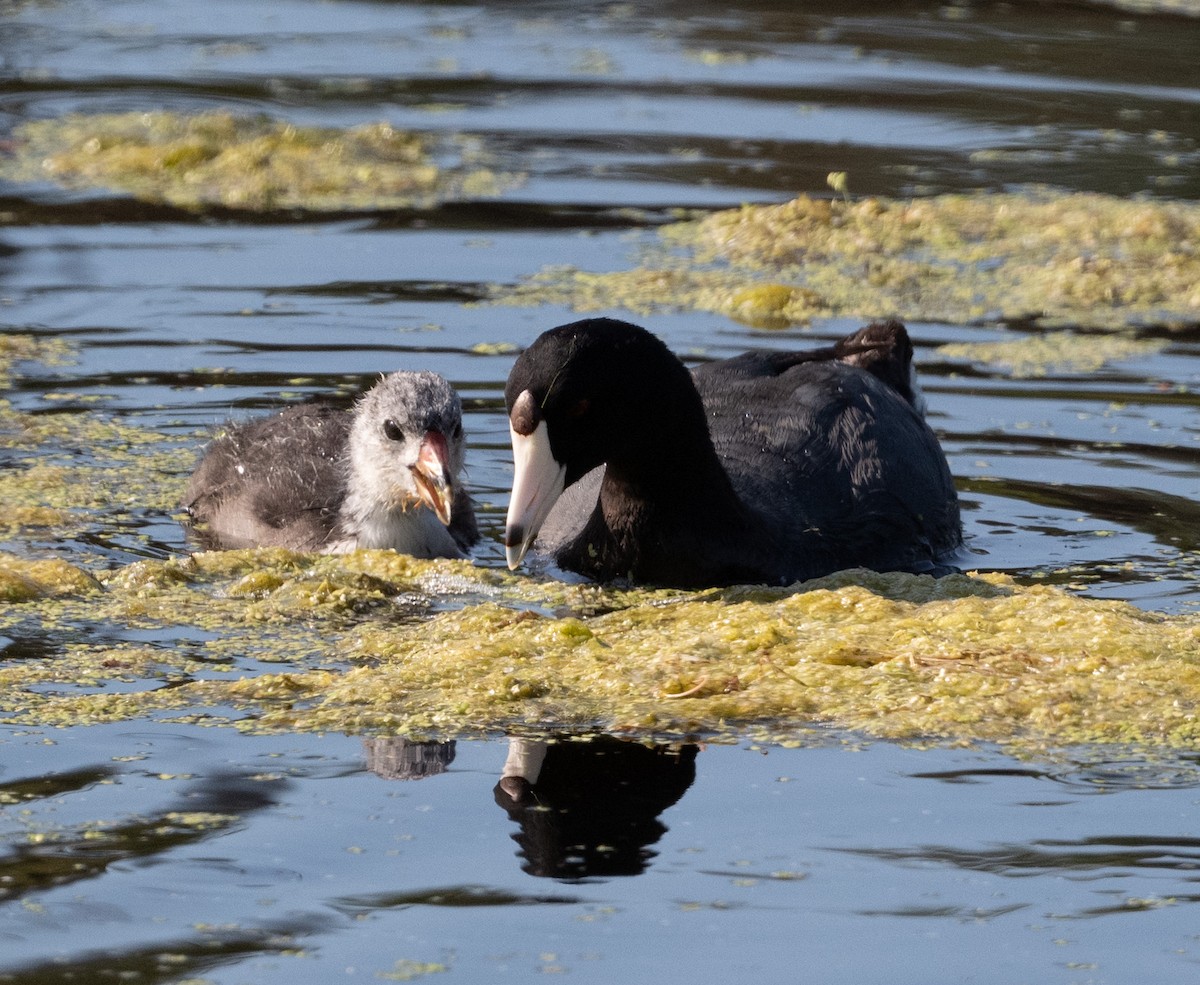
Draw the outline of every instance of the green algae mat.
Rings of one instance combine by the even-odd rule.
[[[214,112],[187,114],[158,111],[111,114],[78,114],[17,125],[7,154],[0,155],[0,178],[18,182],[52,182],[71,189],[117,191],[145,201],[192,209],[218,207],[253,212],[280,210],[325,211],[429,206],[446,200],[495,196],[520,182],[521,176],[493,171],[475,140],[463,136],[437,141],[421,133],[399,130],[381,121],[344,129],[301,126],[267,116]]]
[[[328,557],[264,550],[204,553],[167,561],[142,561],[111,572],[90,573],[66,562],[0,557],[0,631],[17,638],[40,634],[52,653],[0,666],[0,721],[33,726],[82,724],[154,715],[225,724],[252,730],[324,730],[421,735],[592,729],[643,737],[757,735],[781,742],[798,741],[822,724],[892,739],[987,740],[1023,745],[1106,742],[1188,747],[1200,740],[1200,618],[1144,612],[1124,603],[1092,600],[1050,586],[1021,586],[1000,575],[923,576],[852,571],[784,589],[739,587],[694,594],[543,582],[451,561],[419,561],[387,551]],[[154,643],[105,642],[133,630]]]
[[[779,205],[745,206],[662,227],[633,269],[602,272],[550,266],[521,283],[496,290],[494,300],[512,304],[564,304],[582,312],[620,307],[639,314],[667,309],[713,311],[761,328],[786,327],[821,317],[897,317],[907,320],[1036,324],[1041,327],[1084,326],[1112,330],[1146,326],[1187,327],[1200,323],[1200,204],[1036,189],[1021,194],[948,194],[913,200],[799,198]]]
[[[1200,318],[1200,204],[1187,202],[1034,189],[1011,193],[948,194],[912,199],[799,197],[788,203],[726,210],[666,226],[632,269],[598,272],[551,266],[518,284],[496,286],[494,300],[523,304],[563,303],[581,311],[621,308],[637,314],[667,308],[714,311],[758,327],[783,327],[829,316],[880,317],[965,323],[994,322],[1116,329],[1193,326]],[[479,142],[465,136],[435,139],[378,122],[342,129],[299,126],[278,118],[220,112],[189,114],[158,112],[73,115],[19,124],[0,160],[0,180],[54,183],[73,189],[107,191],[193,210],[217,207],[248,212],[362,210],[431,206],[442,201],[499,196],[524,180],[522,175],[497,171]]]

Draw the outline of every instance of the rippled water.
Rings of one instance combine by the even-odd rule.
[[[318,392],[363,387],[381,370],[415,365],[444,372],[465,394],[470,438],[469,476],[485,531],[480,563],[496,565],[509,475],[500,387],[513,357],[493,344],[522,345],[572,312],[471,303],[554,262],[596,271],[630,267],[639,244],[680,208],[702,209],[826,192],[826,173],[847,170],[854,193],[905,196],[1040,184],[1125,195],[1200,198],[1200,21],[1058,4],[737,4],[487,5],[324,2],[14,3],[0,6],[0,136],[21,122],[73,112],[229,108],[341,128],[371,121],[474,140],[497,169],[527,176],[500,199],[358,214],[200,212],[41,185],[0,185],[0,316],[6,329],[65,339],[78,351],[70,366],[25,366],[8,396],[20,411],[102,415],[192,441],[218,421]],[[1115,761],[1078,749],[1054,764],[1021,764],[989,752],[831,744],[799,751],[714,748],[677,754],[671,782],[624,812],[594,800],[609,782],[586,755],[561,767],[566,814],[615,814],[627,829],[556,833],[554,821],[497,806],[504,744],[459,741],[449,771],[414,784],[372,774],[359,739],[245,736],[149,723],[28,735],[6,730],[0,760],[6,853],[0,857],[0,979],[50,983],[137,971],[140,980],[319,981],[421,973],[474,982],[561,971],[576,980],[1141,981],[1192,981],[1197,961],[1194,761]],[[1200,563],[1200,331],[1173,332],[1160,350],[1086,374],[1064,371],[1027,381],[938,354],[942,343],[1009,338],[1022,327],[910,323],[932,415],[958,479],[974,563],[1172,612],[1193,606]],[[68,541],[21,540],[7,548],[117,564],[187,549],[171,511],[113,502]],[[688,313],[642,320],[681,353],[721,356],[752,346],[812,345],[857,327],[837,320],[766,335],[715,315]],[[590,844],[592,864],[539,870],[556,839]],[[619,878],[601,866],[612,841],[643,874]],[[86,461],[88,449],[66,445],[54,453]]]

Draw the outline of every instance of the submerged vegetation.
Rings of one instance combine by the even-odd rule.
[[[299,126],[263,115],[241,116],[221,111],[190,115],[159,111],[113,114],[78,114],[21,124],[14,131],[10,156],[0,156],[0,178],[24,182],[51,181],[72,189],[103,189],[190,209],[215,207],[257,211],[293,209],[317,211],[407,207],[458,198],[496,196],[519,181],[519,176],[494,172],[482,159],[479,149],[466,137],[438,146],[430,138],[379,122],[346,129]]]
[[[1043,190],[1024,194],[948,194],[915,200],[799,198],[779,205],[747,206],[663,227],[641,266],[625,271],[592,273],[564,267],[548,268],[520,285],[497,292],[497,299],[512,303],[562,303],[583,311],[619,307],[636,312],[673,308],[713,311],[760,327],[781,327],[827,316],[879,317],[899,314],[904,319],[961,322],[1001,321],[1114,329],[1149,324],[1175,326],[1196,325],[1200,306],[1200,207],[1197,203],[1123,199],[1113,196]]]

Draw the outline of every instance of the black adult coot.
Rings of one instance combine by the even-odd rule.
[[[474,512],[459,479],[465,457],[460,398],[446,380],[433,372],[398,372],[384,377],[348,411],[320,403],[294,406],[270,417],[228,425],[214,438],[191,477],[184,504],[205,547],[281,546],[302,551],[343,552],[359,548],[389,548],[419,557],[460,557],[478,538]]]
[[[610,319],[589,319],[551,329],[519,356],[505,386],[516,469],[505,537],[509,567],[516,568],[535,539],[560,567],[594,577],[684,587],[742,583],[785,584],[857,565],[883,570],[933,570],[962,544],[957,498],[946,459],[922,412],[923,400],[913,384],[911,342],[900,322],[875,323],[829,348],[797,353],[751,352],[689,371],[657,338],[638,326]]]

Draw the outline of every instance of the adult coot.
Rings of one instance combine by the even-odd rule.
[[[900,322],[875,323],[829,348],[797,353],[755,352],[701,366],[692,373],[655,337],[638,326],[610,319],[587,319],[545,332],[516,360],[505,389],[516,468],[506,530],[508,564],[515,569],[536,537],[559,566],[601,580],[620,579],[682,587],[750,582],[787,583],[854,566],[930,571],[962,544],[958,502],[944,454],[923,416],[923,399],[913,383],[911,342]]]
[[[390,548],[419,557],[460,557],[479,537],[470,501],[458,478],[465,458],[460,398],[443,377],[431,372],[398,372],[384,377],[348,411],[320,403],[295,406],[269,417],[227,426],[214,438],[191,477],[184,504],[193,521],[198,538],[205,546],[225,548],[274,545],[304,551],[342,552],[360,548]]]

